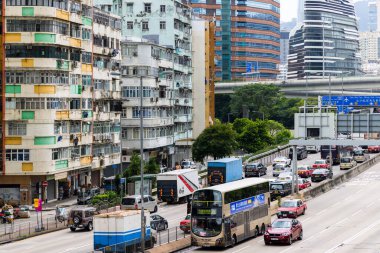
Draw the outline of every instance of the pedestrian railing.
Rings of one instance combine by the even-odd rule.
[[[65,228],[67,227],[67,221],[60,222],[54,218],[50,217],[51,218],[43,218],[41,226],[41,219],[38,225],[36,221],[23,222],[17,223],[13,222],[9,224],[0,224],[0,243],[11,241],[16,239],[20,239],[36,235],[43,233],[47,231],[52,231]]]

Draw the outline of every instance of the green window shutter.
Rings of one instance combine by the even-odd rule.
[[[57,42],[56,41],[56,36],[55,34],[41,33],[35,33],[35,37],[34,38],[35,42],[53,43]]]
[[[68,160],[62,160],[60,161],[56,161],[55,164],[55,169],[63,169],[68,167]]]
[[[22,120],[26,120],[35,119],[35,112],[33,111],[22,111]]]
[[[8,93],[14,93],[12,94],[19,93],[17,94],[21,93],[21,85],[6,85],[5,92]]]
[[[56,140],[55,136],[46,136],[42,137],[35,137],[34,141],[34,145],[51,145],[56,144]]]
[[[83,25],[92,26],[92,19],[87,17],[83,17],[82,15],[82,21]]]
[[[22,16],[34,16],[34,7],[22,7]]]

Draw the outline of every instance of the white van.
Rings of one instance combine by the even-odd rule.
[[[133,196],[128,196],[123,198],[121,202],[121,209],[124,210],[137,210],[141,209],[141,196],[139,195],[131,195]],[[157,212],[158,208],[156,199],[149,195],[144,195],[144,209],[148,210],[152,213]]]

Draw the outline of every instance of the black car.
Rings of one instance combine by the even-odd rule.
[[[151,219],[150,224],[151,228],[157,231],[159,231],[166,230],[168,227],[168,221],[160,215],[154,214],[155,215],[151,215]]]
[[[298,146],[296,147],[297,153],[297,160],[302,160],[306,158],[307,158],[308,154],[306,147],[302,146]],[[292,159],[293,155],[293,148],[291,148],[289,152],[289,159]]]
[[[90,203],[93,197],[99,194],[100,194],[100,189],[98,187],[94,187],[78,194],[77,203],[78,205],[82,204],[86,204],[85,205]]]
[[[331,170],[327,169],[315,169],[312,174],[311,179],[312,182],[319,182],[329,178],[332,179],[333,175],[333,172]]]
[[[259,163],[253,163],[245,165],[244,169],[245,173],[245,177],[257,176],[259,177],[267,174],[267,169],[263,164]]]
[[[283,197],[287,196],[291,194],[291,189],[292,185],[291,182],[278,181],[274,181],[270,183],[270,194],[271,200],[273,200],[277,199],[278,196]]]

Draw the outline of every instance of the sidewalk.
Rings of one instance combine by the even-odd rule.
[[[42,204],[42,211],[50,211],[55,210],[56,206],[63,207],[69,207],[75,205],[77,202],[77,196],[73,196],[71,197],[66,199],[60,200],[52,200],[47,202],[49,203],[45,204]],[[32,205],[30,211],[35,211]]]

